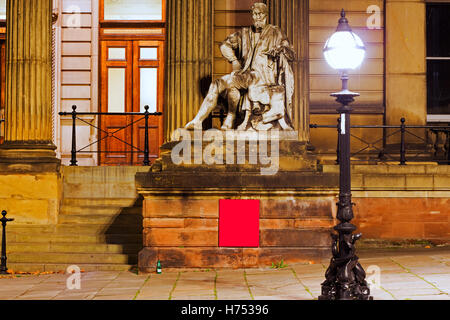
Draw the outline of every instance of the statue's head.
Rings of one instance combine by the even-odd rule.
[[[258,2],[253,4],[251,8],[252,12],[253,24],[255,28],[260,29],[264,28],[266,26],[267,22],[268,10],[267,5],[263,3]]]

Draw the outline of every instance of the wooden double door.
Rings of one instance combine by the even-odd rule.
[[[109,114],[99,116],[99,164],[104,165],[142,165],[144,160],[144,154],[139,151],[144,151],[145,131],[145,121],[141,115],[116,115],[120,113],[129,112],[145,113],[144,106],[149,105],[149,112],[163,112],[164,53],[164,41],[155,41],[128,40],[124,41],[101,41],[101,102],[100,111]],[[150,116],[148,124],[149,142],[149,158],[152,163],[159,155],[159,148],[163,141],[163,116]]]

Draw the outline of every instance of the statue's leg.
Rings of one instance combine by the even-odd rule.
[[[185,127],[187,129],[202,129],[202,123],[209,115],[214,109],[217,105],[218,98],[221,92],[226,89],[224,84],[228,82],[229,75],[227,75],[217,80],[211,84],[207,95],[202,103],[201,107],[200,107],[199,111],[193,120],[188,123]]]
[[[228,113],[226,118],[222,127],[223,130],[233,129],[237,108],[240,101],[241,95],[240,89],[248,89],[249,85],[254,81],[255,75],[249,72],[245,73],[237,73],[233,72],[227,79],[226,85],[227,89],[228,107]]]
[[[263,114],[263,123],[266,124],[283,118],[284,116],[285,105],[284,92],[273,92],[271,97],[271,101],[270,110],[267,112]]]
[[[286,120],[283,118],[282,118],[278,120],[278,122],[280,126],[282,129],[283,130],[287,131],[291,131],[294,129],[288,124],[287,124]]]
[[[244,120],[241,125],[236,129],[242,131],[243,131],[247,129],[248,123],[250,118],[251,112],[250,110],[246,110],[245,112],[245,116]]]
[[[233,129],[233,125],[235,120],[237,107],[239,103],[240,99],[240,90],[235,87],[230,87],[228,90],[227,94],[228,102],[228,113],[226,118],[222,127],[222,129],[226,130]]]

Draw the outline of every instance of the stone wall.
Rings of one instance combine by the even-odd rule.
[[[321,172],[282,172],[272,177],[261,178],[247,173],[206,173],[194,172],[150,173],[137,175],[138,192],[144,196],[144,249],[140,252],[139,265],[141,271],[152,271],[158,259],[165,262],[166,267],[246,267],[267,266],[282,259],[288,262],[302,262],[315,261],[330,254],[330,232],[336,223],[336,206],[339,191],[338,184],[339,167],[334,165],[324,165]],[[363,239],[392,240],[429,240],[438,243],[450,241],[450,167],[434,165],[406,165],[391,164],[387,165],[352,165],[352,189],[355,217],[352,221],[363,234]],[[237,248],[219,247],[220,199],[260,199],[259,234],[259,248]],[[223,181],[222,187],[214,187],[216,181]]]
[[[141,271],[153,271],[153,267],[158,259],[164,262],[165,267],[229,267],[234,268],[267,266],[282,260],[289,262],[304,262],[315,261],[327,256],[330,242],[329,231],[334,224],[333,215],[333,204],[332,197],[311,197],[297,200],[292,197],[271,197],[265,196],[260,200],[259,229],[259,247],[219,247],[219,195],[198,197],[194,199],[179,198],[149,199],[144,200],[144,250],[140,251],[139,265]]]
[[[9,218],[15,218],[14,225],[31,225],[56,224],[58,218],[60,203],[62,196],[62,180],[59,172],[45,172],[39,173],[13,172],[7,173],[3,171],[0,175],[0,200],[1,206],[0,210],[6,210]]]
[[[396,164],[390,165],[366,166],[352,166],[352,186],[353,200],[356,204],[354,208],[355,217],[354,222],[366,239],[390,239],[394,240],[423,239],[440,242],[450,241],[450,166],[426,165],[414,165],[400,166]],[[323,171],[338,172],[338,166],[325,166]]]

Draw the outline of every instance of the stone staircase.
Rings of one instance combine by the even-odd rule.
[[[63,183],[63,194],[58,221],[57,225],[29,226],[11,222],[7,228],[7,236],[8,268],[15,271],[33,272],[38,271],[61,271],[72,265],[76,265],[86,271],[108,271],[129,270],[137,264],[137,255],[142,247],[142,200],[138,198],[135,186],[135,175],[137,171],[146,172],[150,168],[140,167],[62,167]]]

